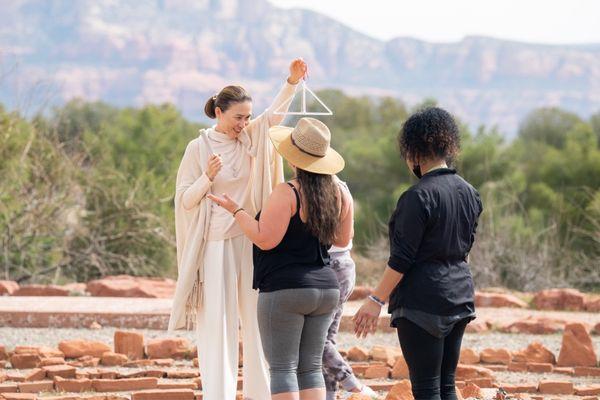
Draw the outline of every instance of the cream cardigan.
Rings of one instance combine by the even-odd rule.
[[[175,200],[175,214],[178,276],[168,328],[170,330],[189,328],[196,323],[196,313],[202,305],[202,288],[204,273],[204,246],[208,233],[208,228],[211,216],[211,207],[205,196],[210,190],[211,183],[204,172],[210,153],[205,130],[200,130],[200,135],[188,144],[177,174]],[[238,137],[251,156],[250,192],[249,197],[244,203],[250,206],[249,212],[256,213],[261,210],[275,185],[284,181],[282,159],[271,144],[268,133],[270,127],[281,122],[284,117],[274,114],[275,110],[289,107],[289,101],[283,108],[282,106],[294,93],[296,86],[285,83],[272,105],[263,113],[251,122]],[[190,206],[190,194],[197,199],[197,203]],[[186,208],[183,200],[185,192],[186,196]]]

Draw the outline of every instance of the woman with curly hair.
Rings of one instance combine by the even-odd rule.
[[[401,348],[409,369],[414,399],[455,400],[455,372],[459,357],[462,338],[467,324],[475,318],[474,285],[468,263],[468,256],[474,241],[478,219],[483,209],[478,192],[449,166],[458,152],[460,143],[457,125],[451,115],[441,108],[431,107],[416,113],[405,122],[398,138],[402,157],[411,171],[419,178],[419,182],[402,194],[389,223],[390,257],[380,283],[354,316],[355,332],[359,337],[375,331],[382,307],[389,298],[388,311],[391,315],[391,325],[396,328]]]

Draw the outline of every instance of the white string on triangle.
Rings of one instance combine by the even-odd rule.
[[[307,115],[305,116],[314,115],[333,115],[333,113],[324,103],[306,84],[304,80],[302,80],[301,86],[302,102],[301,107],[301,111],[284,111],[286,112],[279,111],[284,107],[288,107],[291,103],[295,97],[296,93],[295,93],[278,107],[274,112],[275,115]],[[306,100],[306,91],[324,108],[325,108],[326,112],[315,112],[307,111]]]

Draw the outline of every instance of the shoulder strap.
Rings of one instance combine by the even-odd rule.
[[[294,191],[297,203],[297,207],[296,214],[298,214],[300,210],[300,197],[298,192],[296,188],[292,183],[288,182],[286,182],[293,190]]]

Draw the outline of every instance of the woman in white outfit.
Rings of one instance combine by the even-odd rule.
[[[209,193],[227,193],[250,210],[259,211],[275,185],[283,181],[282,161],[271,145],[267,129],[280,123],[283,117],[274,113],[278,110],[286,111],[297,84],[306,75],[307,65],[301,58],[290,63],[289,76],[270,108],[252,120],[252,100],[246,91],[238,86],[228,86],[207,101],[204,112],[218,121],[213,127],[202,131],[199,136],[188,144],[178,172],[175,203],[178,265],[179,274],[169,326],[170,330],[186,327],[191,322],[196,322],[198,354],[204,400],[235,400],[238,371],[238,321],[241,320],[243,348],[243,395],[245,399],[260,400],[270,398],[268,372],[262,349],[257,320],[257,292],[252,289],[253,270],[252,257],[252,243],[246,238],[230,213],[207,199]]]

